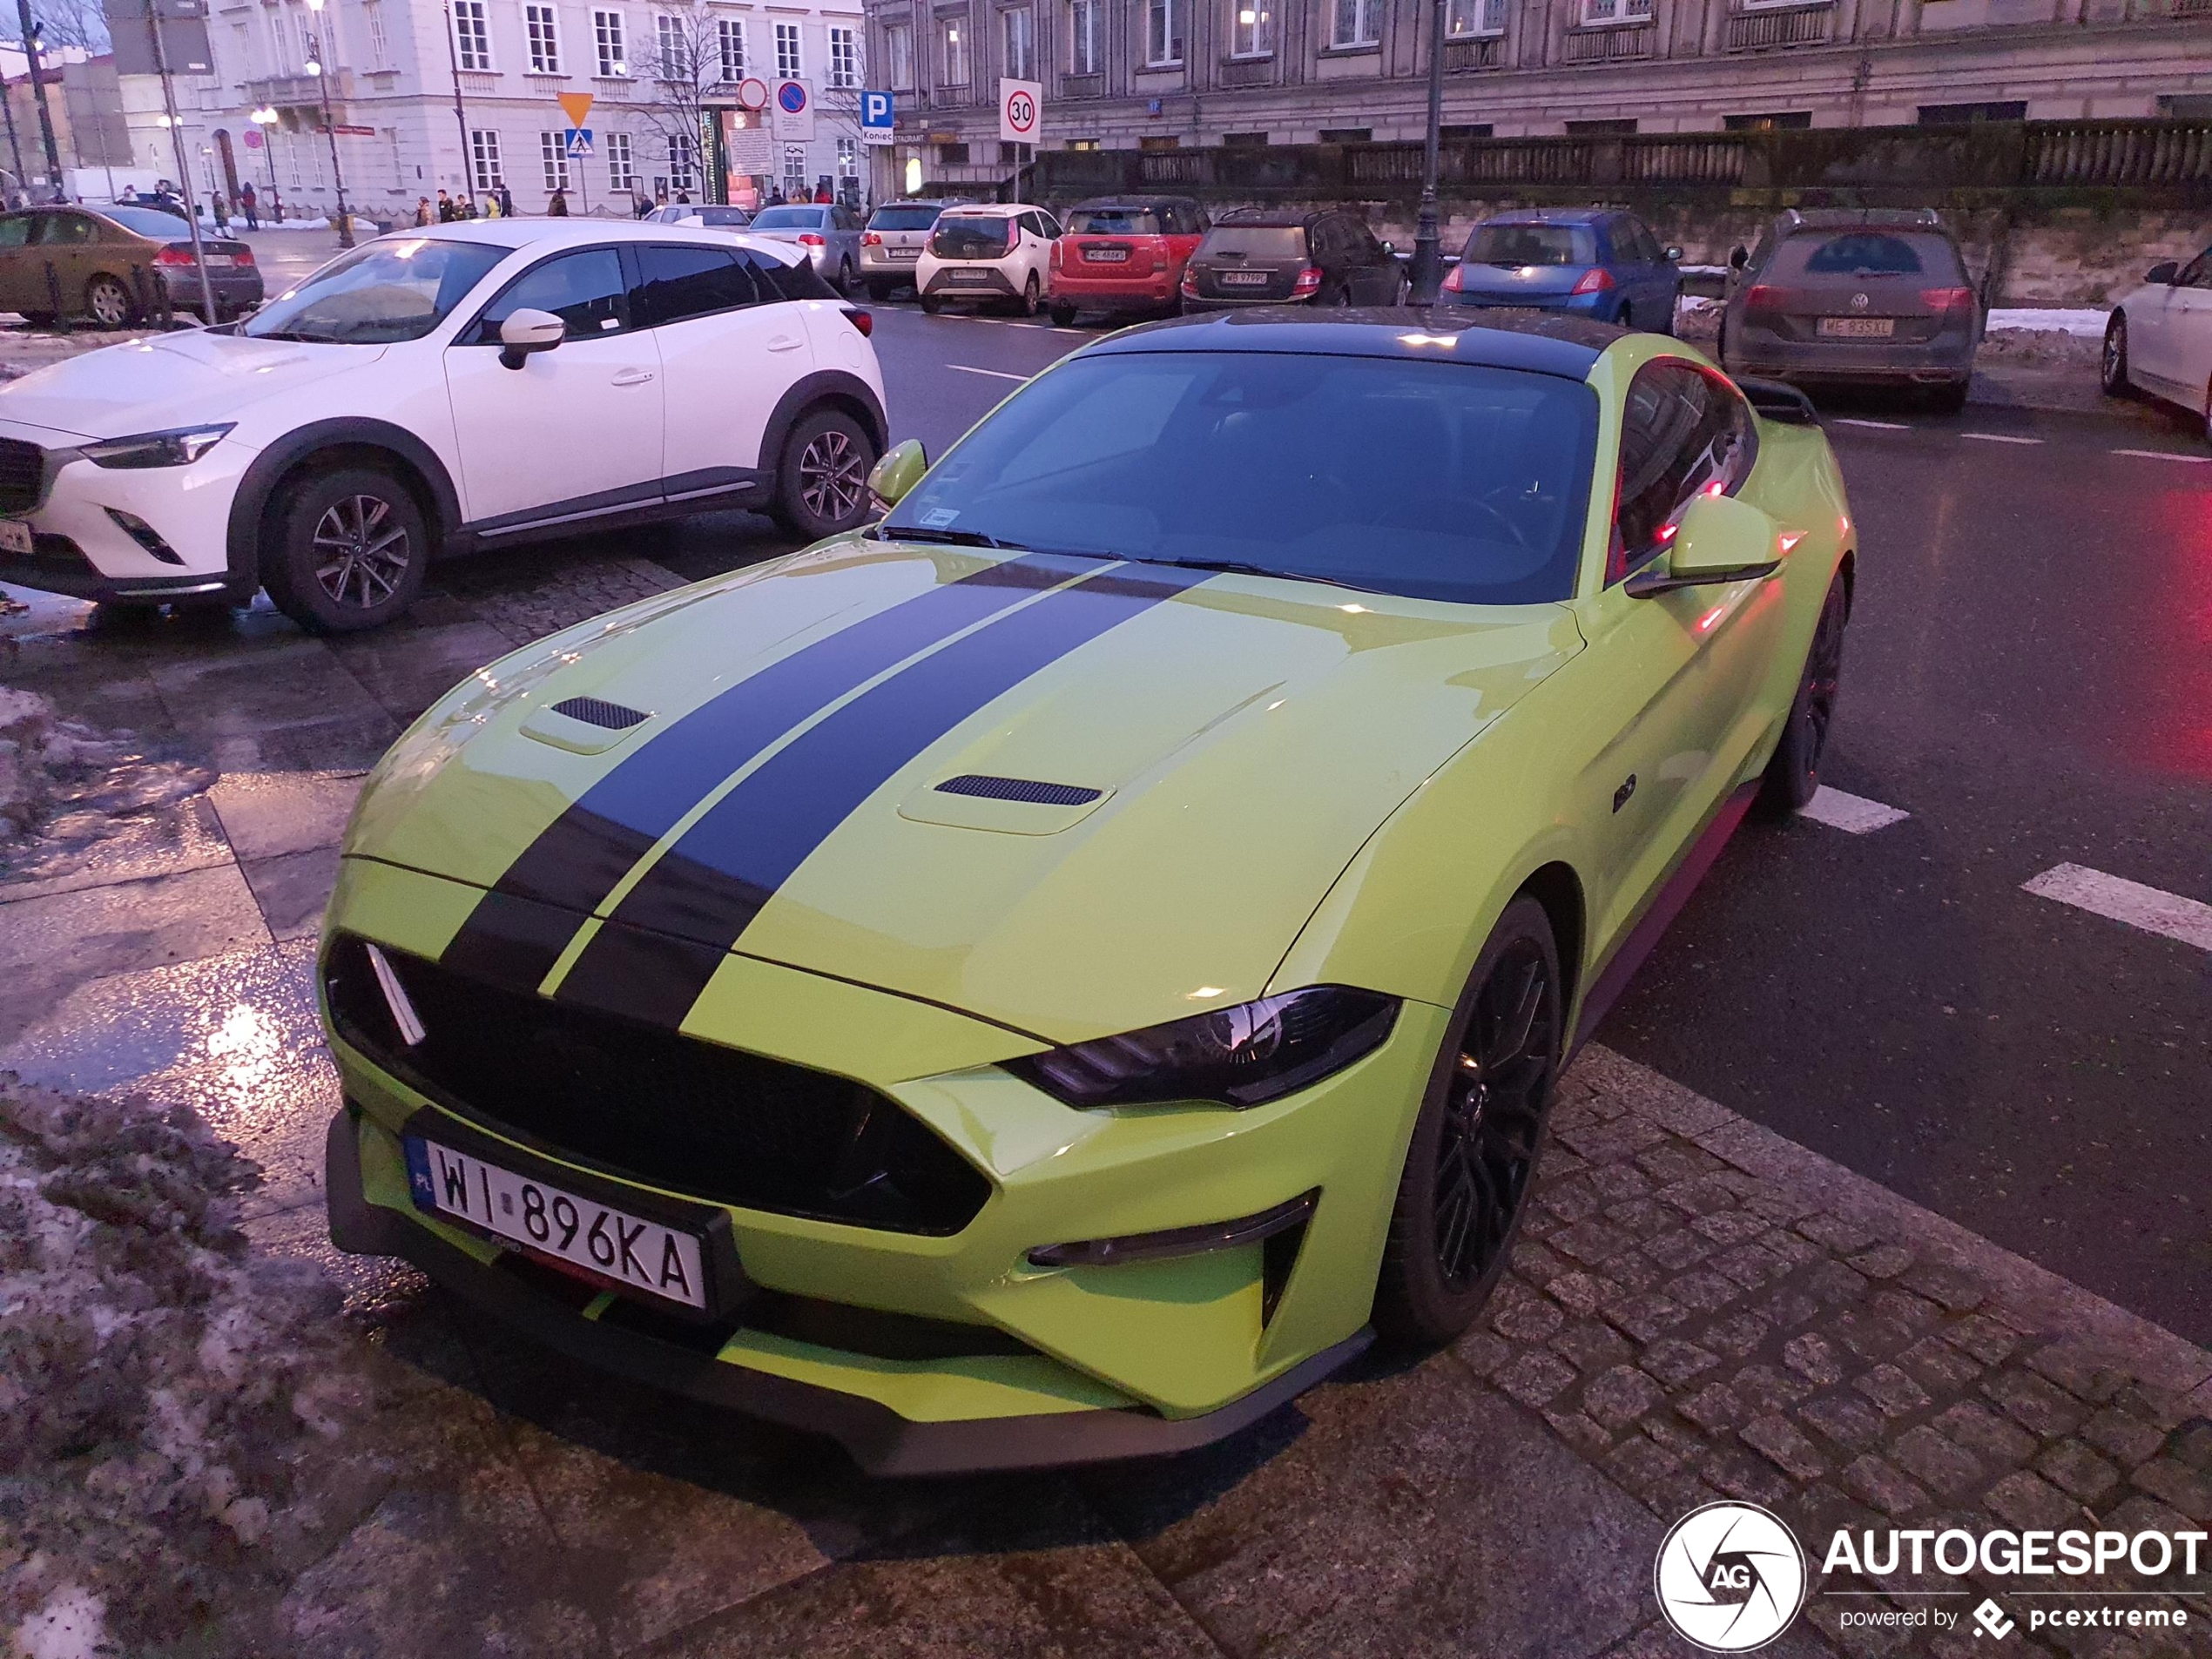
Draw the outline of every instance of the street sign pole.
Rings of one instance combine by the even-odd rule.
[[[461,143],[461,157],[464,192],[472,193],[475,173],[469,134],[466,121],[457,60],[457,50],[450,4],[442,7],[454,94],[454,106]],[[503,180],[488,176],[488,187],[496,190]]]
[[[1430,51],[1423,179],[1410,281],[1410,300],[1417,305],[1432,305],[1438,300],[1442,276],[1438,196],[1446,15],[1445,0],[1431,0]]]
[[[173,80],[168,66],[156,0],[145,0],[145,16],[179,172],[179,187],[183,193],[206,325],[211,327],[216,326],[217,315],[186,155],[182,128],[175,98]]]

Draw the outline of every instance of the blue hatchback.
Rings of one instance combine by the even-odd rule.
[[[1647,226],[1631,214],[1611,210],[1522,210],[1487,219],[1472,230],[1460,261],[1442,284],[1444,302],[1469,307],[1529,307],[1562,310],[1596,320],[1671,334],[1680,287],[1679,248],[1662,247]]]

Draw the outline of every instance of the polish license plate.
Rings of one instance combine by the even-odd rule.
[[[704,1261],[700,1238],[505,1170],[427,1139],[409,1136],[403,1143],[416,1207],[467,1222],[536,1254],[568,1264],[613,1285],[701,1310],[706,1305]]]
[[[1894,337],[1895,320],[1888,318],[1824,317],[1818,320],[1817,329],[1818,336],[1825,338],[1868,339],[1885,339]]]
[[[206,264],[211,267],[226,267],[233,266],[236,262],[233,255],[222,253],[210,253],[204,255]]]
[[[981,285],[989,285],[992,280],[992,273],[987,271],[956,269],[948,273],[948,280],[955,283]]]
[[[893,247],[887,250],[890,259],[894,261],[913,262],[917,260],[920,250],[916,248],[900,247]]]
[[[1271,280],[1270,273],[1264,272],[1251,272],[1232,271],[1220,273],[1217,280],[1224,286],[1265,286]]]
[[[1097,247],[1084,249],[1083,256],[1086,262],[1094,263],[1126,263],[1130,257],[1130,249],[1116,247]]]
[[[31,556],[34,550],[32,532],[29,523],[19,520],[0,519],[0,551],[26,556]]]

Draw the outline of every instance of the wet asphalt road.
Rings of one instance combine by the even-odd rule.
[[[2134,408],[2101,418],[1975,406],[1954,418],[1871,404],[1830,410],[1827,423],[1863,526],[1861,575],[1828,783],[1911,813],[1904,822],[1860,836],[1805,820],[1743,827],[1598,1033],[1600,1041],[2047,1266],[2200,1341],[2212,1341],[2212,955],[2020,891],[2020,884],[2063,860],[2212,902],[2212,463],[2185,422]],[[1098,331],[922,315],[898,302],[877,307],[877,340],[899,436],[921,435],[933,455],[1018,383],[997,375],[1034,373]]]

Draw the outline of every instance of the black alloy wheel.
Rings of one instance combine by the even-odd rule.
[[[263,553],[261,579],[276,606],[312,633],[348,632],[378,626],[408,610],[421,590],[430,553],[429,538],[421,509],[409,490],[392,474],[373,467],[351,467],[305,475],[289,491],[281,510],[277,543]]]
[[[103,329],[116,330],[129,326],[135,314],[136,307],[129,290],[117,279],[102,273],[92,278],[87,286],[85,295],[86,314],[95,324]]]
[[[2125,314],[2115,313],[2108,321],[2101,354],[2101,388],[2107,396],[2129,397],[2133,389],[2128,380],[2128,334]]]
[[[1377,1288],[1372,1322],[1393,1340],[1423,1345],[1448,1341],[1467,1329],[1504,1271],[1521,1224],[1565,1043],[1566,990],[1548,917],[1536,900],[1523,894],[1507,907],[1477,961],[1411,1137]]]
[[[1784,733],[1763,777],[1757,805],[1763,816],[1783,818],[1807,805],[1818,787],[1821,763],[1831,729],[1839,691],[1848,606],[1843,576],[1838,571],[1829,586]]]
[[[877,458],[874,445],[855,419],[840,410],[824,407],[799,419],[786,443],[775,514],[789,531],[811,542],[856,528],[867,516],[867,478]]]

